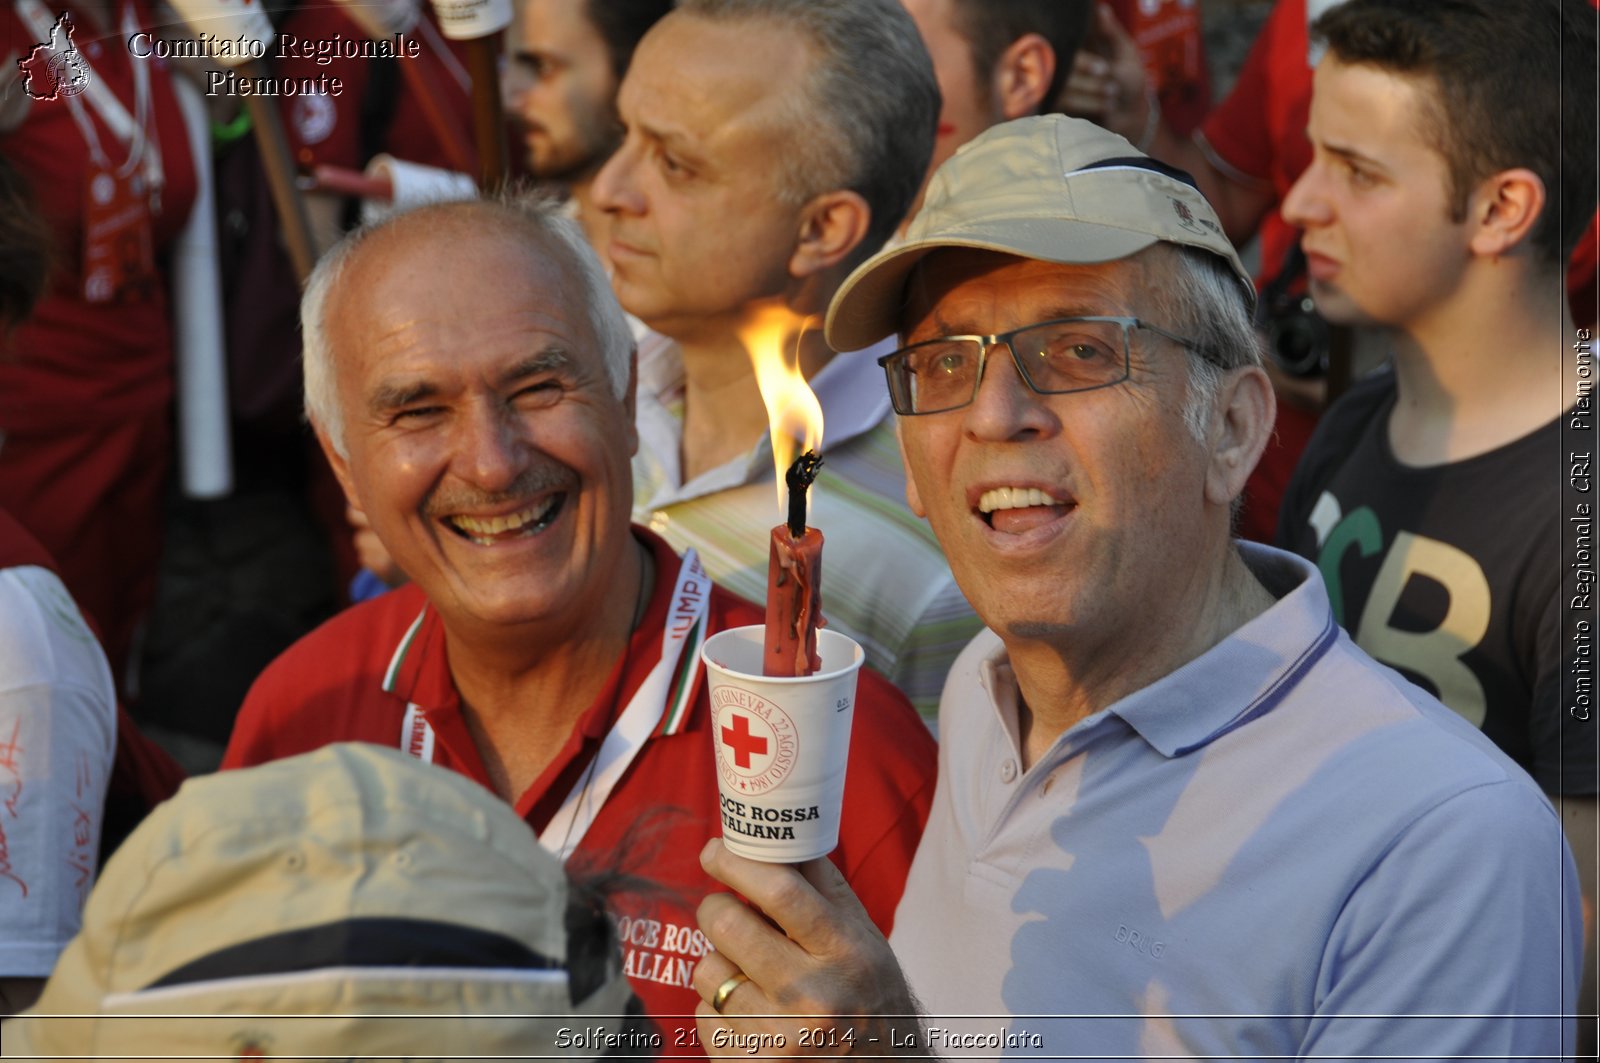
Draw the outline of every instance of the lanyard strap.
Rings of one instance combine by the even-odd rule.
[[[577,848],[623,774],[654,732],[675,733],[687,718],[685,709],[696,691],[700,672],[699,647],[704,642],[711,584],[693,548],[683,556],[662,638],[661,657],[607,733],[596,756],[540,835],[540,844],[563,861]],[[421,707],[409,702],[401,726],[400,749],[419,759],[432,762],[436,739]],[[389,670],[391,677],[423,620],[419,614],[398,650]]]

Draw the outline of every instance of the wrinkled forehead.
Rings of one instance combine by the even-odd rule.
[[[403,316],[426,309],[435,311],[450,308],[463,317],[518,304],[580,315],[584,309],[583,289],[570,255],[551,238],[511,217],[485,213],[481,216],[469,213],[411,220],[374,233],[352,251],[331,297],[330,321],[342,313],[370,313],[380,309]]]
[[[715,17],[677,9],[662,17],[646,32],[635,51],[619,91],[618,106],[626,117],[649,120],[653,132],[679,132],[707,142],[727,140],[730,134],[791,134],[797,110],[808,92],[818,57],[815,46],[800,27],[772,13],[732,11]]]
[[[490,216],[478,219],[452,217],[439,224],[412,225],[373,233],[351,256],[329,296],[325,314],[330,342],[343,372],[376,370],[373,361],[392,349],[472,349],[475,344],[491,343],[510,348],[523,333],[540,333],[561,343],[576,359],[601,359],[577,266],[553,240],[510,219]]]
[[[899,335],[903,338],[955,332],[990,334],[1046,317],[1080,314],[1132,314],[1144,273],[1145,254],[1099,263],[1061,263],[975,248],[941,247],[921,259],[906,277],[899,317]]]

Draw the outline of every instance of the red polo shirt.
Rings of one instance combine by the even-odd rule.
[[[239,715],[223,767],[238,767],[301,753],[334,741],[355,740],[399,747],[408,702],[419,706],[436,735],[432,760],[490,786],[449,671],[444,625],[413,584],[349,609],[296,643],[268,668],[253,686]],[[647,1011],[660,1022],[666,1054],[698,1054],[691,1017],[699,998],[689,984],[694,963],[708,948],[693,914],[703,895],[724,888],[701,871],[697,856],[706,839],[721,835],[708,695],[703,680],[678,731],[652,735],[620,780],[568,864],[572,870],[621,868],[661,887],[647,895],[632,892],[613,899],[627,972]],[[832,856],[879,927],[888,931],[931,801],[935,769],[934,741],[903,695],[879,675],[861,671],[839,844]],[[634,529],[656,558],[656,584],[644,616],[597,698],[547,769],[514,804],[533,829],[540,831],[582,777],[622,705],[626,705],[657,661],[680,559],[664,541],[641,528]],[[716,587],[709,602],[707,632],[762,622],[763,613]]]

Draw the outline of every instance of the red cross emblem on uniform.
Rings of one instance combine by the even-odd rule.
[[[768,749],[768,738],[750,733],[750,721],[746,716],[732,715],[733,725],[721,727],[721,741],[733,751],[735,764],[740,768],[749,769],[752,765],[751,754],[765,754]]]

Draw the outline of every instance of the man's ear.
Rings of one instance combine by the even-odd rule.
[[[1529,169],[1519,167],[1495,173],[1481,182],[1468,199],[1468,221],[1473,227],[1470,246],[1473,253],[1481,257],[1492,258],[1510,253],[1524,241],[1548,205],[1546,190],[1541,179]]]
[[[1056,58],[1053,47],[1038,33],[1027,33],[1011,43],[1002,53],[994,68],[991,78],[993,97],[1002,117],[1007,120],[1038,114],[1045,105],[1047,94],[1056,69]]]
[[[1227,507],[1239,496],[1265,448],[1275,426],[1276,400],[1267,372],[1258,367],[1250,366],[1229,371],[1218,394],[1207,439],[1209,458],[1205,487],[1206,501],[1214,505]]]
[[[915,516],[926,519],[926,509],[920,501],[920,497],[910,463],[907,457],[902,430],[902,420],[896,415],[895,434],[905,474],[905,489],[908,506]]]
[[[805,278],[826,271],[847,259],[866,237],[871,221],[870,207],[860,194],[849,190],[836,190],[820,194],[808,202],[802,210],[797,245],[789,263],[790,275],[796,278]]]
[[[347,458],[341,455],[333,445],[328,433],[322,426],[313,424],[314,432],[334,474],[344,493],[347,503],[357,508],[362,508],[354,487]]]

